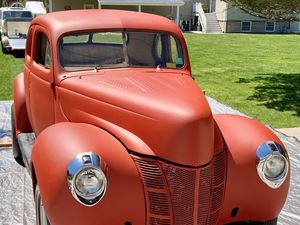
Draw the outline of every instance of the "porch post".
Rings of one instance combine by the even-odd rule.
[[[98,0],[98,9],[101,9],[101,4],[100,0]]]
[[[138,12],[141,12],[141,5],[138,5]]]
[[[49,10],[49,12],[53,12],[53,8],[51,7],[53,7],[52,0],[49,0],[49,6],[48,4]]]
[[[180,16],[179,11],[180,13],[179,8],[180,6],[177,5],[177,6],[176,10],[177,8],[176,13],[176,23],[179,27],[179,18]]]

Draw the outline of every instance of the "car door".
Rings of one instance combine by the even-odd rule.
[[[48,32],[42,27],[37,25],[34,32],[33,36],[32,49],[32,57],[30,69],[29,80],[29,90],[31,122],[32,127],[36,135],[49,126],[54,123],[54,89],[53,82],[54,84],[53,65],[51,43]]]

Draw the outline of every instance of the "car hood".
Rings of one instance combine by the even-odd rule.
[[[148,145],[150,149],[154,152],[154,155],[166,160],[185,165],[194,166],[199,166],[209,163],[213,156],[213,120],[210,108],[202,91],[194,81],[190,75],[178,72],[170,72],[154,70],[128,70],[124,69],[107,72],[103,71],[88,73],[83,73],[74,77],[70,77],[62,81],[58,89],[58,93],[62,109],[67,118],[71,121],[78,122],[87,122],[91,115],[132,133]],[[132,151],[141,153],[139,149],[128,149]]]

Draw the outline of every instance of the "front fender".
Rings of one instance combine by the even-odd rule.
[[[236,115],[215,115],[215,120],[222,134],[226,144],[227,152],[227,176],[225,196],[220,220],[222,224],[238,221],[267,221],[277,217],[285,202],[288,193],[290,172],[282,186],[277,189],[270,189],[260,178],[256,169],[256,151],[261,144],[267,141],[273,141],[281,145],[286,152],[284,146],[278,137],[269,129],[264,125],[252,119]]]
[[[72,224],[78,224],[82,225],[87,224],[124,224],[129,221],[133,224],[145,224],[145,204],[143,188],[136,166],[126,148],[114,137],[105,131],[97,127],[91,125],[79,123],[58,123],[44,130],[37,138],[32,151],[32,165],[35,171],[35,175],[40,188],[41,195],[47,215],[51,224],[59,225]],[[107,165],[108,170],[107,174],[108,184],[107,192],[101,201],[94,206],[90,207],[82,205],[74,199],[68,188],[66,176],[69,163],[74,159],[76,155],[85,152],[93,152],[97,154],[104,160]]]
[[[26,103],[25,94],[24,79],[24,75],[25,74],[21,73],[15,78],[14,83],[14,110],[16,134],[23,133],[28,133],[32,132],[32,128],[28,117]]]

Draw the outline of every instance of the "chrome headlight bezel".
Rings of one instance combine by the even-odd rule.
[[[288,174],[289,168],[289,163],[287,155],[283,149],[280,145],[272,141],[269,141],[264,143],[260,145],[256,153],[257,161],[257,166],[256,164],[258,174],[262,181],[266,184],[271,188],[276,189],[280,187],[284,182],[285,181]],[[275,158],[276,160],[282,160],[284,166],[281,170],[277,172],[279,174],[275,177],[271,177],[267,175],[266,169],[268,165],[267,163],[270,162],[274,163]]]
[[[83,152],[85,153],[78,154],[71,162],[68,167],[67,174],[67,181],[69,189],[73,197],[80,203],[86,206],[93,206],[97,204],[104,196],[107,190],[108,183],[106,175],[106,168],[105,164],[101,158],[97,154],[90,152]],[[94,191],[93,193],[84,193],[78,186],[79,181],[78,180],[87,174],[94,177],[101,185],[98,190]],[[100,181],[101,178],[101,183]]]

